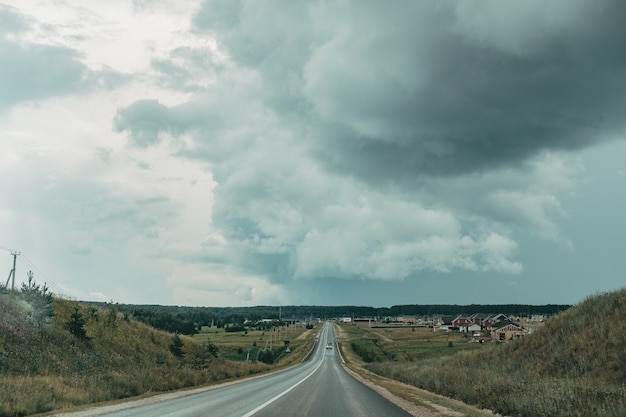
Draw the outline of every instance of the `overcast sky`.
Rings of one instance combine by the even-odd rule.
[[[77,299],[151,304],[225,306],[298,304],[391,306],[395,304],[576,303],[593,294],[623,287],[626,280],[626,51],[626,2],[620,0],[434,1],[384,1],[0,0],[0,283],[4,284],[11,268],[11,249],[23,252],[18,258],[17,283],[25,280],[29,268],[55,292]]]

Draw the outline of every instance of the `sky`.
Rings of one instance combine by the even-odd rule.
[[[589,296],[625,286],[626,187],[626,3],[620,0],[436,1],[374,1],[0,0],[0,284],[5,284],[13,263],[12,251],[19,251],[15,283],[23,282],[29,269],[56,294],[79,300],[194,306],[331,305],[391,306],[401,304],[576,304]]]

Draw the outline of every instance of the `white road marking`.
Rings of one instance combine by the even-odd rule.
[[[241,417],[250,417],[288,393],[295,388],[305,381],[315,373],[321,366],[323,362],[323,356],[322,359],[314,370],[309,374],[301,380],[286,390],[267,401],[256,408],[245,414]]]

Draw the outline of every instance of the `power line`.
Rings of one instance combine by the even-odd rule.
[[[8,288],[9,283],[12,278],[12,284],[11,289],[13,292],[15,285],[16,264],[16,259],[19,254],[20,256],[20,252],[15,251],[11,251],[11,256],[13,256],[13,266],[9,274],[8,278],[6,282],[5,287]]]
[[[0,245],[0,250],[9,252],[13,258],[13,267],[10,272],[5,285],[8,289],[9,282],[12,282],[12,288],[13,290],[15,285],[16,265],[16,260],[19,255],[19,260],[28,270],[36,272],[37,276],[42,278],[46,286],[59,296],[67,296],[64,294],[65,290],[48,277],[40,268],[23,253],[6,247],[7,246]]]
[[[25,255],[22,253],[20,258],[20,262],[24,264],[29,270],[34,270],[38,276],[42,277],[46,285],[47,286],[52,289],[55,294],[59,295],[63,295],[63,291],[62,287],[57,284],[53,281]]]

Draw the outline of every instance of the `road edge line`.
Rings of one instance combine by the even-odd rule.
[[[313,375],[320,368],[323,363],[323,358],[322,358],[316,368],[309,374],[301,380],[286,390],[279,394],[245,414],[241,417],[250,417],[274,402],[294,389],[305,381]]]

